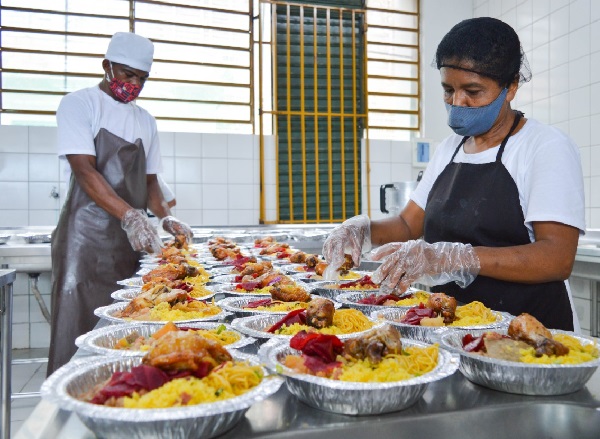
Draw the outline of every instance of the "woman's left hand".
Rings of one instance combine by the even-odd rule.
[[[373,282],[380,284],[382,291],[387,292],[395,291],[404,292],[411,284],[416,282],[428,285],[439,285],[454,281],[461,287],[464,288],[474,281],[480,269],[479,258],[470,244],[439,242],[430,244],[422,240],[412,240],[402,243],[390,243],[373,250],[370,255],[372,260],[383,260],[382,264],[375,272],[372,277]]]

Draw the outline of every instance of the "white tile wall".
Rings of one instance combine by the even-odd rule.
[[[600,63],[600,2],[593,0],[527,0],[516,4],[517,16],[515,31],[526,39],[531,26],[531,49],[524,46],[533,74],[530,97],[517,95],[515,108],[531,108],[531,117],[546,123],[550,123],[568,133],[580,147],[586,192],[586,219],[588,228],[600,228],[600,153]],[[474,16],[490,15],[508,21],[511,17],[504,1],[487,0],[474,2]],[[495,3],[501,3],[502,7],[498,8]]]

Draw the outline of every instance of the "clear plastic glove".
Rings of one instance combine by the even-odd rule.
[[[413,283],[421,283],[429,286],[440,285],[454,281],[463,289],[474,281],[480,270],[480,262],[472,246],[468,244],[445,242],[439,242],[430,244],[422,240],[412,240],[404,243],[391,243],[380,247],[372,252],[371,259],[376,260],[383,259],[383,263],[375,272],[372,277],[373,282],[381,284],[382,291],[386,293],[393,291],[404,292]]]
[[[128,239],[131,244],[133,249],[137,251],[145,251],[148,253],[159,253],[162,247],[162,243],[156,229],[151,223],[144,210],[131,209],[126,212],[121,221],[121,225],[127,234]]]
[[[347,220],[337,227],[330,233],[325,242],[323,248],[323,256],[329,265],[323,274],[325,279],[330,280],[337,279],[338,275],[337,270],[341,267],[345,260],[345,254],[350,254],[355,266],[360,265],[361,254],[370,250],[372,246],[371,241],[370,218],[365,215],[358,215]]]
[[[179,235],[185,235],[188,243],[192,244],[193,233],[190,227],[185,223],[180,221],[176,218],[172,216],[166,216],[160,220],[159,225],[164,230],[174,236]]]

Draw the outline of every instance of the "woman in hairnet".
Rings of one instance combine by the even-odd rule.
[[[102,63],[104,77],[98,85],[68,94],[63,98],[57,112],[59,158],[67,160],[71,171],[70,188],[57,225],[52,237],[52,312],[51,335],[48,375],[67,362],[76,351],[75,338],[93,328],[98,320],[94,315],[94,309],[112,303],[110,295],[116,288],[116,281],[130,277],[135,273],[141,251],[155,253],[161,249],[161,240],[145,214],[147,207],[161,220],[160,227],[172,234],[184,234],[191,240],[192,234],[190,227],[172,216],[163,196],[156,175],[162,170],[155,118],[134,103],[151,71],[154,47],[152,41],[132,33],[120,32],[113,35]]]
[[[382,245],[373,252],[372,259],[384,261],[372,278],[384,289],[402,291],[415,282],[433,286],[432,290],[449,294],[461,302],[480,301],[492,309],[517,315],[524,312],[532,314],[547,327],[568,330],[579,330],[566,280],[571,273],[579,237],[585,230],[583,179],[578,148],[568,136],[511,108],[520,84],[529,80],[531,75],[517,35],[511,27],[499,20],[485,17],[461,21],[447,33],[437,48],[435,63],[440,73],[449,126],[455,133],[441,142],[409,202],[398,217],[375,221],[361,215],[349,219],[332,231],[324,245],[323,255],[330,263],[329,278],[342,261],[345,253],[351,254],[356,264],[360,261],[360,255],[375,245]]]

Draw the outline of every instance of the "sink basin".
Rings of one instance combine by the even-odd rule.
[[[536,403],[516,404],[461,411],[407,417],[399,416],[388,416],[378,419],[374,422],[356,422],[336,425],[335,429],[314,429],[308,428],[284,432],[278,431],[275,436],[268,435],[255,437],[302,438],[350,439],[381,438],[426,438],[439,437],[445,439],[459,439],[482,438],[491,439],[524,438],[598,439],[600,434],[600,409],[565,403]]]

